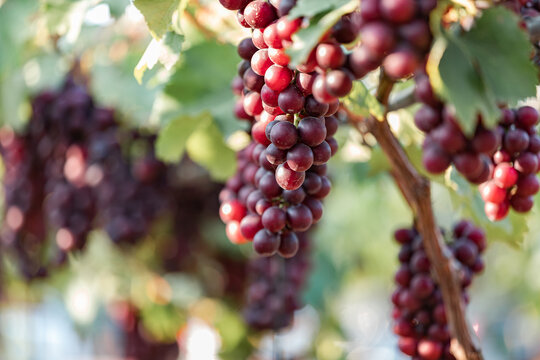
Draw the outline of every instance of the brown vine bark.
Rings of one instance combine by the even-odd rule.
[[[393,133],[386,119],[379,121],[373,117],[366,118],[353,114],[345,108],[348,113],[350,122],[357,129],[366,126],[376,139],[390,162],[392,168],[391,173],[403,195],[414,213],[417,229],[422,236],[426,252],[431,262],[433,269],[433,273],[441,291],[451,331],[457,343],[454,355],[461,360],[484,360],[483,356],[475,334],[466,319],[465,308],[462,298],[462,290],[457,275],[457,268],[450,251],[445,245],[434,216],[431,200],[430,182],[417,171],[409,160],[403,148]],[[383,73],[381,78],[376,96],[381,103],[387,108],[388,100],[393,84]]]

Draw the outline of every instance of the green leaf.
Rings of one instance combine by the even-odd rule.
[[[178,60],[182,47],[184,36],[172,31],[168,31],[162,40],[153,39],[147,48],[134,70],[134,75],[136,79],[140,84],[146,71],[153,69],[155,65],[159,62],[168,70],[169,70],[175,65]]]
[[[201,125],[189,138],[186,145],[190,158],[207,169],[214,180],[224,181],[233,175],[236,169],[236,158],[235,154],[225,143],[222,135],[219,129],[210,117],[206,122]]]
[[[180,59],[164,90],[163,94],[154,108],[154,119],[160,124],[164,124],[172,118],[185,114],[190,115],[198,115],[204,111],[209,111],[218,123],[221,130],[226,134],[231,134],[239,128],[239,123],[234,117],[234,95],[230,89],[231,75],[235,73],[238,60],[238,56],[235,47],[231,45],[212,42],[198,44],[182,52]]]
[[[169,122],[160,132],[156,144],[156,155],[162,160],[169,162],[178,162],[182,157],[186,148],[186,143],[195,130],[201,126],[201,123],[209,122],[211,117],[207,114],[203,114],[198,116],[181,116]]]
[[[287,52],[291,57],[291,64],[297,65],[306,60],[311,51],[319,42],[326,33],[342,16],[355,10],[358,6],[358,0],[348,0],[337,3],[342,5],[327,13],[316,16],[310,19],[310,25],[306,28],[302,29],[293,35],[294,44]],[[332,8],[335,6],[331,3],[329,3]],[[311,4],[310,0],[306,1]]]
[[[519,20],[516,15],[501,7],[494,7],[484,11],[471,30],[467,32],[439,29],[441,36],[437,38],[430,56],[427,69],[434,88],[441,97],[455,106],[459,122],[466,134],[471,135],[475,130],[478,114],[482,115],[483,123],[490,128],[497,123],[500,113],[498,106],[501,103],[515,104],[518,100],[535,95],[536,89],[537,71],[530,59],[532,47],[525,33],[519,26]]]
[[[350,1],[348,0],[299,0],[291,11],[288,15],[291,19],[302,17],[311,17],[321,13],[327,11],[338,8],[348,3]]]
[[[124,13],[126,8],[130,3],[130,1],[128,0],[103,0],[103,4],[104,3],[108,5],[110,10],[111,16],[117,18],[121,17]]]
[[[428,63],[428,70],[432,84],[434,88],[440,96],[455,106],[458,120],[463,131],[468,135],[472,135],[476,129],[477,121],[477,114],[479,113],[490,123],[497,119],[500,113],[495,98],[488,88],[485,87],[480,75],[476,70],[474,65],[457,44],[453,40],[448,41],[440,39],[434,44],[430,60],[432,60],[437,52],[444,48],[444,52],[438,64]]]
[[[367,88],[362,81],[356,81],[351,92],[347,97],[343,99],[344,104],[352,111],[356,114],[364,116],[373,116],[379,120],[385,119],[384,118],[385,109],[384,108],[375,97]]]
[[[187,151],[191,159],[207,169],[215,180],[224,180],[233,175],[236,167],[235,164],[236,159],[235,154],[225,143],[221,132],[208,112],[204,112],[197,116],[192,116],[184,115],[174,119],[160,131],[156,145],[156,153],[159,158],[168,162],[179,162],[183,155]]]
[[[519,25],[521,20],[512,12],[503,7],[494,7],[485,11],[473,29],[463,39],[468,49],[479,63],[482,75],[487,87],[495,93],[497,100],[502,99],[507,102],[514,103],[526,97],[535,96],[536,92],[537,74],[536,68],[530,60],[530,55],[533,49],[526,33]]]
[[[168,31],[172,23],[172,18],[174,13],[178,8],[180,0],[134,0],[133,3],[145,17],[146,22],[153,37],[160,40]]]

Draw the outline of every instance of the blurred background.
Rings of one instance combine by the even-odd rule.
[[[329,166],[334,190],[325,202],[325,217],[305,241],[306,250],[299,275],[305,281],[295,299],[295,318],[291,326],[281,331],[260,331],[245,322],[251,305],[245,297],[261,275],[249,247],[230,244],[219,216],[218,196],[235,158],[229,155],[218,170],[209,171],[189,156],[202,151],[212,138],[193,143],[180,160],[165,164],[154,156],[155,135],[165,120],[163,93],[175,90],[183,107],[211,111],[218,138],[223,134],[230,148],[239,149],[242,126],[234,118],[232,93],[220,86],[233,78],[238,57],[232,45],[244,36],[233,17],[215,1],[190,2],[180,22],[184,33],[181,58],[156,57],[143,16],[129,0],[4,0],[0,0],[0,105],[3,189],[0,306],[0,359],[12,360],[125,359],[323,359],[403,359],[391,330],[391,301],[398,248],[391,240],[394,229],[411,224],[411,214],[386,171],[388,166],[376,145],[343,125],[338,136],[341,150]],[[523,219],[489,225],[476,208],[479,194],[456,176],[451,181],[459,182],[460,193],[448,190],[447,179],[434,179],[434,203],[441,225],[447,227],[467,215],[486,228],[490,242],[486,257],[486,271],[473,284],[468,315],[480,338],[487,359],[540,360],[540,225],[537,207]],[[47,193],[39,195],[34,191],[40,175],[13,166],[16,158],[30,156],[54,158],[59,156],[38,146],[32,155],[20,153],[36,139],[55,141],[70,134],[47,136],[47,128],[37,129],[39,105],[55,94],[43,90],[63,88],[71,97],[96,108],[94,117],[109,123],[106,131],[85,128],[94,147],[88,155],[77,146],[65,146],[66,176],[100,178],[101,184],[86,190],[98,193],[101,214],[68,199],[81,199],[81,187],[71,188],[59,180],[46,186]],[[413,130],[409,109],[391,115],[392,125],[418,163],[420,134]],[[9,205],[28,202],[23,216],[52,216],[52,226],[37,230],[21,220],[22,215]],[[220,94],[217,110],[193,97],[213,91]],[[89,94],[65,81],[74,64],[78,64],[71,76],[85,79]],[[73,218],[75,213],[96,220],[97,226],[82,225]],[[92,167],[91,161],[100,155],[108,160],[102,168]],[[68,233],[63,220],[81,227]],[[210,69],[217,74],[215,79],[199,77]],[[28,198],[13,199],[14,187]],[[88,166],[84,175],[77,172],[81,165]],[[54,165],[42,171],[58,172]],[[209,161],[222,162],[214,156]]]

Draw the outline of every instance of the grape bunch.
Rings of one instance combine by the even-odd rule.
[[[331,184],[326,174],[326,163],[339,149],[334,136],[338,129],[339,122],[336,116],[339,106],[339,99],[351,91],[354,77],[347,67],[347,54],[341,44],[355,41],[358,31],[359,18],[357,12],[345,15],[313,50],[305,63],[293,68],[285,49],[292,45],[292,35],[303,26],[303,19],[290,19],[286,16],[296,2],[236,1],[222,0],[222,5],[231,10],[238,10],[238,17],[242,25],[252,29],[251,37],[243,39],[238,46],[238,52],[242,60],[238,68],[238,76],[232,82],[233,92],[240,97],[235,108],[235,113],[238,118],[249,122],[252,143],[238,154],[238,167],[236,175],[228,181],[221,197],[221,218],[227,225],[226,229],[229,239],[234,243],[245,243],[252,240],[256,252],[265,256],[271,256],[277,252],[284,257],[292,257],[298,250],[298,236],[294,233],[306,231],[322,217],[322,199],[330,192]]]
[[[534,203],[534,196],[540,189],[540,185],[537,174],[540,170],[540,138],[536,127],[539,115],[537,110],[529,106],[523,106],[517,109],[503,109],[501,119],[496,130],[500,133],[502,140],[501,145],[497,152],[493,154],[492,159],[494,167],[489,180],[480,186],[480,191],[485,204],[485,211],[489,219],[493,221],[501,220],[506,217],[510,209],[521,213],[530,211]]]
[[[138,134],[130,134],[128,141],[123,141],[124,147],[135,149],[143,149],[142,156],[135,158],[127,157],[120,151],[108,153],[106,161],[97,161],[92,163],[92,169],[101,174],[101,178],[93,186],[97,204],[100,211],[99,223],[105,230],[113,242],[132,244],[148,234],[154,221],[162,214],[171,209],[168,195],[173,191],[167,181],[167,167],[161,162],[157,160],[153,151],[155,141],[154,137]],[[119,139],[110,143],[117,146]],[[120,133],[116,129],[115,133],[118,137]]]
[[[114,111],[96,106],[86,88],[72,72],[67,77],[63,86],[57,91],[44,91],[32,100],[32,115],[26,129],[18,135],[7,128],[0,131],[0,150],[7,173],[2,180],[6,196],[5,219],[2,228],[2,239],[8,250],[13,252],[21,273],[29,280],[46,275],[49,268],[61,265],[65,262],[68,252],[83,249],[90,231],[96,228],[103,228],[115,243],[134,243],[147,235],[155,221],[163,215],[177,216],[179,208],[170,194],[177,194],[180,187],[177,180],[180,174],[178,167],[166,165],[157,159],[154,153],[155,136],[150,136],[138,131],[124,130],[115,117]],[[46,241],[49,232],[54,242],[52,248]]]
[[[349,67],[357,78],[362,78],[369,72],[382,65],[386,74],[394,79],[402,79],[411,76],[424,62],[431,45],[432,37],[429,25],[429,14],[437,5],[437,0],[362,0],[360,7],[361,27],[360,31],[361,45],[353,51],[349,58]]]
[[[440,101],[434,95],[427,75],[423,74],[417,77],[415,90],[416,98],[423,104],[415,114],[414,119],[416,126],[426,134],[423,146],[423,164],[428,171],[435,174],[443,172],[452,164],[469,182],[480,185],[480,192],[485,204],[485,213],[490,220],[497,221],[505,218],[511,208],[518,212],[529,212],[533,206],[533,196],[539,191],[540,185],[536,174],[540,171],[540,138],[536,126],[538,122],[538,111],[530,106],[523,106],[517,109],[501,109],[502,115],[496,127],[490,130],[484,127],[480,116],[473,138],[467,138],[462,131],[451,108]]]
[[[299,243],[301,250],[298,254],[289,259],[283,259],[276,255],[269,257],[260,257],[252,259],[248,266],[249,280],[244,311],[244,318],[251,327],[258,330],[271,330],[276,331],[288,326],[292,323],[295,311],[301,307],[301,290],[306,281],[308,271],[310,267],[309,254],[309,233],[298,233]]]
[[[423,145],[423,165],[431,173],[437,174],[443,172],[452,164],[469,181],[476,184],[481,184],[489,179],[491,171],[491,162],[490,158],[496,151],[500,143],[500,135],[497,131],[487,129],[479,122],[472,139],[468,139],[461,130],[452,108],[446,105],[435,96],[431,87],[428,76],[424,74],[419,74],[416,79],[415,96],[422,105],[420,109],[415,113],[414,118],[415,125],[426,134]]]
[[[398,229],[394,235],[395,239],[401,246],[399,254],[400,267],[395,275],[396,289],[392,296],[394,325],[393,330],[395,334],[399,336],[398,346],[401,351],[413,359],[432,360],[452,360],[456,358],[449,352],[451,337],[442,296],[437,284],[431,274],[431,265],[424,248],[421,237],[414,228],[408,229]],[[481,255],[486,247],[486,239],[483,231],[464,219],[454,227],[451,236],[451,240],[448,244],[459,266],[460,283],[463,291],[462,296],[465,302],[468,303],[468,296],[466,290],[472,283],[473,276],[483,271],[484,265]]]

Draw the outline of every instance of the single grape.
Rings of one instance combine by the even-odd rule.
[[[305,176],[305,172],[297,172],[291,169],[287,163],[279,165],[276,170],[275,177],[277,182],[282,189],[287,190],[294,190],[299,188],[302,184],[304,180]]]
[[[277,65],[273,65],[269,67],[264,76],[264,81],[266,85],[271,89],[277,92],[280,92],[287,88],[292,80],[293,74],[289,68]]]
[[[263,39],[270,49],[271,48],[279,49],[283,47],[282,40],[278,33],[277,27],[277,23],[272,23],[265,28],[263,32]]]
[[[300,112],[303,108],[305,103],[305,99],[301,92],[293,85],[290,85],[280,93],[278,99],[278,104],[281,109],[286,113],[291,114],[295,114]]]
[[[261,220],[264,227],[266,230],[276,233],[280,231],[285,227],[287,218],[287,213],[282,209],[277,206],[272,206],[265,211],[261,217]]]
[[[311,172],[307,172],[306,177],[304,181],[303,187],[307,194],[312,195],[312,196],[317,193],[321,190],[323,184],[321,176]]]
[[[331,43],[322,43],[317,46],[316,51],[316,60],[319,67],[323,69],[336,69],[344,65],[346,60],[345,54],[343,50],[339,44]]]
[[[299,136],[299,134],[296,127],[292,123],[281,121],[271,128],[270,135],[270,139],[272,143],[279,149],[285,150],[290,148],[296,144]]]
[[[318,102],[312,95],[310,95],[306,97],[305,101],[304,110],[307,115],[315,117],[319,117],[324,115],[328,112],[329,108],[328,104]]]
[[[441,123],[441,119],[440,112],[436,109],[428,105],[424,105],[415,113],[414,118],[415,125],[422,131],[428,133],[435,128]]]
[[[263,227],[260,216],[254,214],[250,214],[245,216],[240,223],[240,230],[243,236],[248,240],[252,240],[256,234],[259,230],[263,229]]]
[[[326,128],[324,122],[321,118],[310,117],[306,117],[301,120],[298,125],[298,133],[300,141],[307,145],[312,147],[316,146],[320,144],[325,140],[327,133]]]
[[[512,165],[508,163],[500,163],[495,167],[493,177],[494,182],[501,188],[507,189],[515,185],[518,179],[518,172],[514,169]]]
[[[278,251],[281,256],[285,258],[291,258],[295,256],[299,249],[299,241],[297,235],[293,232],[286,232],[280,235],[280,245]]]
[[[283,190],[283,198],[287,203],[292,204],[299,204],[303,202],[306,196],[306,194],[303,188],[301,187],[295,190]]]
[[[254,44],[251,38],[249,37],[241,40],[237,48],[238,53],[241,58],[250,61],[254,53],[258,51],[258,49]]]
[[[313,165],[314,157],[313,153],[310,147],[302,143],[298,143],[290,149],[287,153],[287,163],[290,168],[295,171],[302,172],[307,170]]]
[[[310,210],[307,206],[301,204],[299,205],[292,206],[287,209],[287,225],[294,231],[305,231],[309,229],[313,222],[313,216]]]
[[[245,7],[244,12],[244,17],[246,22],[253,28],[257,29],[264,28],[276,19],[277,15],[273,6],[265,1],[261,0],[256,0],[251,2]]]
[[[256,253],[262,256],[271,256],[275,254],[278,250],[280,246],[280,240],[279,236],[268,231],[264,229],[262,229],[254,236],[253,241],[253,247]]]
[[[326,89],[331,96],[339,97],[343,97],[347,95],[351,91],[353,83],[353,76],[348,70],[344,69],[340,69],[338,70],[333,70],[328,73],[325,78],[325,83]]]

